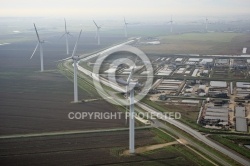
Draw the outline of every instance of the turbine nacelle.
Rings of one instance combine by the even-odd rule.
[[[127,23],[125,19],[124,17],[124,23],[126,27],[129,23]]]
[[[71,58],[76,61],[79,61],[80,59],[80,57],[75,55],[76,56],[72,56]]]

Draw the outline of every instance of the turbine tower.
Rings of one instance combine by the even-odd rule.
[[[65,36],[66,37],[66,53],[67,53],[67,55],[69,54],[69,44],[68,44],[68,36],[72,36],[69,31],[67,31],[67,24],[66,24],[66,21],[64,17],[64,22],[65,22],[65,33],[60,37],[61,38]],[[65,35],[66,35],[66,36]]]
[[[126,21],[124,16],[124,26],[125,38],[127,38],[128,37],[127,32],[127,27],[128,23]]]
[[[130,93],[129,101],[130,105],[130,109],[129,118],[130,116],[129,123],[129,152],[130,154],[134,154],[135,152],[135,127],[134,120],[135,122],[134,111],[134,87],[140,85],[136,82],[131,82],[131,79],[134,73],[134,71],[135,65],[131,70],[130,75],[128,77],[126,84],[126,90],[127,94]]]
[[[73,60],[74,68],[74,101],[75,103],[78,102],[78,93],[77,78],[77,61],[80,59],[79,56],[75,56],[75,55],[77,48],[78,42],[80,38],[82,31],[82,29],[79,34],[78,38],[75,44],[73,52],[71,57],[66,58],[59,61],[63,61],[71,59]]]
[[[171,20],[169,22],[171,25],[170,29],[170,33],[172,33],[173,29],[173,22],[172,17],[171,15]]]
[[[41,72],[45,71],[44,70],[43,57],[43,47],[42,46],[44,42],[44,40],[40,40],[40,39],[37,29],[35,25],[35,24],[34,22],[34,26],[36,33],[38,41],[38,42],[30,58],[31,60],[36,51],[39,45],[40,50],[40,54],[41,68]]]
[[[207,33],[208,31],[208,18],[206,16],[206,19],[205,22],[206,20],[205,25],[205,29]]]
[[[96,34],[95,39],[97,36],[98,44],[99,46],[100,44],[100,32],[101,26],[98,26],[94,20],[93,21],[96,27]]]
[[[129,85],[128,84],[132,76],[132,74],[133,74],[136,67],[136,63],[138,59],[138,57],[137,57],[134,62],[134,66],[131,68],[131,72],[127,79],[126,84],[126,92],[125,90],[126,94],[126,98],[128,99],[129,87]],[[126,113],[127,111],[127,106],[126,108]],[[127,121],[126,119],[126,123],[127,125]]]

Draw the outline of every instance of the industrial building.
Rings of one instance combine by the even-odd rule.
[[[204,65],[211,64],[213,63],[213,59],[211,58],[205,58],[200,61],[200,65]]]
[[[210,81],[210,87],[213,88],[226,88],[227,86],[227,82],[223,81]]]
[[[230,60],[228,59],[216,59],[215,62],[215,66],[221,66],[219,67],[225,66],[229,66],[230,64]]]
[[[235,117],[245,117],[246,113],[245,107],[241,107],[237,106],[236,108],[235,106]]]
[[[246,110],[245,107],[241,107],[237,106],[235,108],[235,116],[236,124],[235,122],[236,126],[236,131],[246,132],[248,131],[247,127],[248,129],[247,124],[247,118],[245,118],[246,114]]]
[[[173,71],[173,67],[168,65],[166,65],[158,71],[156,75],[165,76],[169,76]]]
[[[248,130],[247,125],[247,119],[245,118],[240,117],[236,117],[236,131],[245,132],[249,131]]]
[[[203,113],[203,117],[200,122],[200,123],[204,125],[217,126],[224,126],[229,124],[229,113],[227,108],[225,107],[211,107],[207,105],[208,106],[204,108]]]
[[[250,82],[236,82],[236,92],[238,97],[244,97],[249,95],[250,93]]]
[[[170,80],[164,79],[160,82],[162,83],[159,83],[156,89],[156,90],[160,90],[167,91],[177,92],[179,88],[183,85],[183,81],[181,80],[176,80],[168,79]]]
[[[199,71],[199,69],[195,69],[193,72],[192,77],[196,77]]]

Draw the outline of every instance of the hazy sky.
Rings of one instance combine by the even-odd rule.
[[[147,19],[154,18],[169,17],[170,15],[179,16],[198,16],[202,17],[207,16],[222,16],[245,15],[250,15],[250,0],[0,0],[0,17],[11,16],[27,16],[31,17],[36,16],[40,16],[67,17],[71,17],[90,18],[88,19],[97,18],[103,18],[112,19],[119,18],[125,16],[129,18],[143,18]]]

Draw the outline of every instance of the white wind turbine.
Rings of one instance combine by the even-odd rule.
[[[96,27],[96,34],[95,39],[97,36],[98,44],[99,46],[100,44],[100,32],[101,26],[98,26],[94,20],[93,21]]]
[[[126,21],[124,16],[124,26],[125,38],[127,38],[128,37],[127,32],[127,27],[128,23]]]
[[[66,21],[64,17],[64,22],[65,22],[65,33],[60,37],[61,38],[65,36],[66,37],[66,52],[67,52],[67,55],[69,54],[69,44],[68,44],[68,36],[72,36],[69,31],[67,31],[67,24],[66,24]],[[66,36],[65,35],[66,35]]]
[[[171,24],[170,31],[172,34],[173,30],[173,22],[172,17],[171,15],[171,20],[168,22]]]
[[[205,23],[205,29],[207,33],[208,31],[208,18],[206,16]]]
[[[134,120],[135,122],[134,111],[134,88],[137,86],[139,86],[138,82],[131,82],[131,79],[134,73],[134,71],[135,65],[131,70],[130,75],[128,77],[126,84],[126,92],[127,94],[130,93],[129,101],[130,103],[129,122],[129,153],[131,154],[135,153],[135,133],[135,127]]]
[[[80,59],[79,56],[75,56],[75,55],[77,48],[78,42],[80,38],[82,31],[82,29],[79,34],[78,38],[75,44],[73,52],[71,57],[66,58],[59,61],[63,61],[67,60],[72,59],[74,64],[74,102],[78,102],[78,93],[77,78],[77,61]]]
[[[36,33],[38,41],[38,42],[30,58],[31,59],[35,53],[39,45],[40,50],[40,54],[41,68],[41,72],[45,71],[44,70],[43,59],[43,49],[42,45],[45,41],[40,39],[37,29],[35,25],[35,24],[34,22],[34,26]]]

